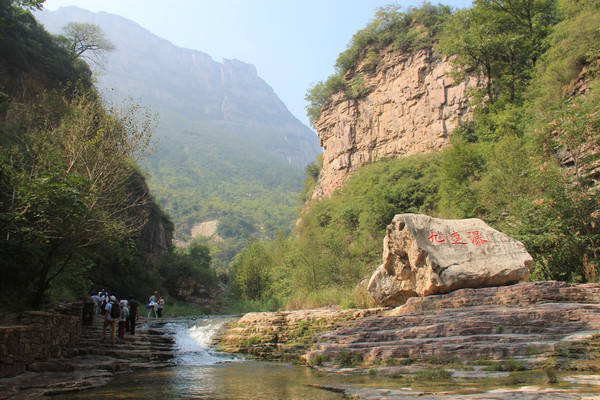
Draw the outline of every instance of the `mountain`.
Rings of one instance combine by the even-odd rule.
[[[94,13],[75,7],[65,7],[55,11],[38,12],[36,16],[50,32],[57,34],[70,22],[87,22],[99,25],[116,48],[106,56],[103,70],[97,75],[97,85],[107,99],[120,101],[129,98],[159,114],[159,124],[156,136],[158,143],[156,151],[143,165],[151,173],[150,184],[159,201],[173,217],[179,238],[187,238],[195,224],[224,215],[233,214],[244,218],[268,235],[283,227],[288,227],[295,217],[296,199],[304,176],[303,167],[313,160],[320,151],[317,136],[290,113],[268,84],[260,78],[254,66],[237,60],[214,61],[208,54],[175,46],[168,41],[158,37],[134,22],[119,16],[102,12]]]

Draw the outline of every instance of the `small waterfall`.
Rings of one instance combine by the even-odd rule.
[[[203,366],[211,365],[238,360],[227,354],[214,351],[210,346],[213,337],[224,324],[230,321],[230,318],[210,317],[200,319],[189,321],[173,322],[170,327],[175,331],[175,339],[177,347],[177,353],[175,360],[178,365]]]

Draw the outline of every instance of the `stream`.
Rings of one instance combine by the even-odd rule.
[[[598,399],[598,387],[593,385],[598,375],[580,376],[573,386],[565,382],[554,386],[545,384],[546,378],[536,378],[535,382],[507,382],[505,378],[454,380],[437,382],[432,377],[421,381],[391,376],[327,374],[310,368],[286,363],[249,360],[239,356],[217,352],[211,345],[214,336],[224,324],[233,319],[225,317],[204,317],[193,319],[180,319],[160,321],[166,332],[174,337],[176,345],[173,367],[144,370],[118,375],[105,386],[95,389],[54,396],[57,399],[201,399],[228,400],[317,400],[344,399],[343,394],[314,387],[325,386],[367,399],[411,399],[418,398],[426,400],[441,399],[451,400],[466,399],[536,400],[549,398],[567,400]],[[473,367],[458,372],[464,374],[473,374]]]
[[[177,346],[175,357],[176,366],[171,368],[140,371],[128,374],[119,375],[106,386],[96,389],[55,397],[63,399],[216,399],[220,400],[235,399],[243,400],[248,399],[305,399],[318,400],[343,399],[343,395],[308,386],[310,384],[329,384],[333,382],[342,384],[357,378],[321,374],[309,368],[282,363],[248,360],[228,354],[216,352],[210,346],[212,337],[229,319],[221,317],[207,317],[191,320],[173,320],[164,327],[174,334]]]

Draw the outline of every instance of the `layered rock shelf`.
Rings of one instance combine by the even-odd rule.
[[[447,294],[411,298],[402,306],[391,309],[345,310],[328,309],[247,314],[220,336],[220,348],[225,351],[248,353],[261,358],[302,360],[310,365],[336,370],[343,366],[343,357],[352,360],[361,368],[380,368],[392,362],[398,365],[408,365],[417,363],[436,364],[458,363],[467,365],[482,360],[502,362],[517,359],[527,370],[547,365],[550,359],[557,369],[599,370],[600,344],[600,284],[575,285],[562,282],[549,281],[545,282],[527,282],[509,286],[458,290]]]
[[[312,344],[318,335],[348,324],[385,311],[383,308],[362,310],[342,310],[337,307],[326,307],[320,309],[289,311],[248,313],[227,328],[216,338],[215,343],[219,350],[232,353],[245,353],[264,359],[299,359]]]
[[[569,353],[570,349],[585,345],[600,329],[600,284],[572,285],[562,282],[529,282],[508,286],[477,289],[463,289],[444,295],[410,298],[405,305],[388,311],[383,315],[363,319],[357,323],[323,335],[315,350],[305,355],[306,359],[314,359],[318,354],[323,359],[334,360],[341,351],[360,355],[366,362],[376,364],[384,360],[392,359],[418,361],[432,360],[470,362],[483,359],[504,360],[520,357],[533,367],[544,363],[549,356]]]
[[[93,326],[82,326],[79,343],[62,352],[61,357],[33,363],[28,366],[27,371],[14,377],[0,379],[0,399],[43,399],[55,395],[100,387],[108,383],[115,375],[141,369],[158,368],[173,366],[174,342],[172,336],[164,326],[165,322],[158,320],[151,320],[146,324],[141,325],[134,336],[129,335],[114,345],[110,342],[110,332],[106,342],[102,340],[102,318],[96,317]]]

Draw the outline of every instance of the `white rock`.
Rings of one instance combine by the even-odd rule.
[[[507,285],[528,279],[533,260],[522,243],[490,227],[480,219],[446,220],[415,214],[403,214],[395,216],[392,222],[387,228],[387,233],[384,239],[383,264],[376,270],[369,282],[368,290],[380,305],[395,306],[402,304],[410,297],[445,293],[462,288],[476,288]]]

